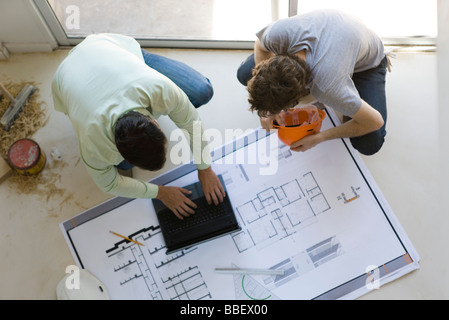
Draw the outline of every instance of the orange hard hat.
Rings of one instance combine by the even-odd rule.
[[[291,145],[292,143],[301,139],[306,136],[319,132],[321,128],[322,120],[326,117],[326,113],[324,111],[313,106],[308,106],[304,107],[291,109],[281,116],[283,119],[285,126],[281,126],[273,119],[273,127],[278,129],[278,136],[281,141],[287,145]]]

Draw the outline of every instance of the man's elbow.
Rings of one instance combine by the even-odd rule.
[[[384,126],[385,122],[381,114],[376,110],[372,109],[373,112],[370,118],[371,118],[370,123],[370,132],[372,132],[376,131],[380,129]]]
[[[362,101],[362,105],[358,112],[352,117],[358,120],[360,119],[360,123],[366,122],[365,123],[365,128],[371,132],[376,131],[380,129],[384,126],[385,122],[381,113],[377,110],[372,107],[368,104],[366,102]]]
[[[384,126],[385,122],[382,116],[381,117],[380,113],[375,122],[375,129],[374,131],[378,130],[382,128]]]

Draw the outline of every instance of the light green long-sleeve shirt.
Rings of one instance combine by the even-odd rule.
[[[201,154],[195,151],[194,156],[198,169],[204,169],[210,166],[210,154],[206,143],[201,138],[193,136],[193,123],[200,120],[198,112],[190,102],[186,94],[169,79],[145,64],[139,44],[132,38],[126,36],[113,34],[90,35],[72,50],[56,71],[52,83],[52,91],[55,110],[60,111],[69,116],[78,139],[81,158],[93,180],[104,192],[120,196],[134,198],[156,198],[158,191],[158,186],[147,182],[119,175],[115,166],[124,160],[115,145],[114,130],[118,118],[128,111],[135,110],[154,118],[166,114],[180,128],[188,132],[191,147],[193,151],[193,139],[201,140]],[[202,154],[208,159],[199,158]]]

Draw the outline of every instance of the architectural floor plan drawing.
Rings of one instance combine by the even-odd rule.
[[[190,250],[184,250],[183,252],[169,256],[165,255],[165,249],[159,227],[151,227],[143,229],[132,235],[132,238],[141,243],[145,243],[145,247],[129,242],[126,245],[126,240],[114,244],[114,246],[106,251],[108,262],[112,267],[113,277],[120,281],[115,284],[121,289],[125,291],[129,289],[138,290],[145,298],[154,300],[171,299],[191,300],[210,299],[211,295],[204,280],[202,278],[201,272],[198,266],[190,266],[180,267],[177,260],[181,260]]]
[[[311,172],[307,172],[301,177],[287,182],[282,185],[268,188],[257,193],[255,198],[241,205],[236,207],[237,213],[241,221],[241,225],[245,230],[233,236],[236,242],[239,252],[243,252],[252,246],[261,246],[265,243],[279,240],[292,234],[309,223],[313,223],[318,215],[330,209],[330,207],[319,187]]]
[[[279,141],[275,133],[268,133],[263,130],[256,130],[214,151],[212,165],[215,172],[223,177],[227,193],[241,228],[238,232],[168,255],[151,199],[135,199],[115,198],[86,211],[61,224],[61,229],[78,266],[87,269],[102,281],[113,299],[190,300],[213,299],[263,300],[276,299],[352,299],[369,292],[376,285],[382,285],[418,268],[419,257],[363,162],[345,139],[329,141],[303,153],[293,152]],[[185,164],[168,172],[151,181],[157,184],[183,186],[196,182],[197,175],[194,164]],[[215,268],[230,267],[283,270],[283,276],[245,274],[224,275],[214,272]],[[330,111],[322,125],[323,129],[336,125],[339,121]],[[110,229],[142,244],[141,245],[113,236]],[[255,154],[259,155],[255,162],[251,156]]]

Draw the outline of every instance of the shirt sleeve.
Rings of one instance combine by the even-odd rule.
[[[256,33],[257,38],[259,39],[260,43],[261,46],[264,50],[269,51],[265,43],[267,35],[267,31],[270,27],[270,25],[268,25]]]
[[[103,192],[117,196],[132,198],[156,198],[158,193],[158,187],[157,185],[142,181],[133,178],[121,176],[115,166],[111,165],[104,168],[94,168],[88,164],[83,160],[89,174],[97,185]]]
[[[159,88],[159,92],[155,92],[150,99],[152,112],[168,115],[178,128],[182,129],[189,142],[190,149],[192,152],[195,165],[200,170],[208,168],[211,164],[211,160],[210,151],[207,140],[203,140],[204,134],[204,128],[198,112],[189,100],[186,94],[168,78],[164,78]]]
[[[350,76],[351,75],[345,75],[334,81],[332,85],[328,88],[325,91],[314,83],[312,86],[311,93],[317,100],[347,116],[351,116],[357,112],[361,108],[362,100]]]
[[[304,49],[311,50],[310,46],[310,42],[313,41],[313,37],[300,27],[296,25],[296,17],[290,17],[292,18],[283,19],[276,21],[262,29],[256,34],[260,41],[262,48],[277,55],[284,54],[294,54]]]
[[[281,24],[285,23],[281,20],[271,24],[262,29],[256,34],[260,41],[260,43],[263,49],[277,55],[281,54],[290,53],[294,53],[302,50],[305,46],[296,47],[292,47],[295,42],[291,37],[294,36],[289,33],[288,29],[283,28]]]

